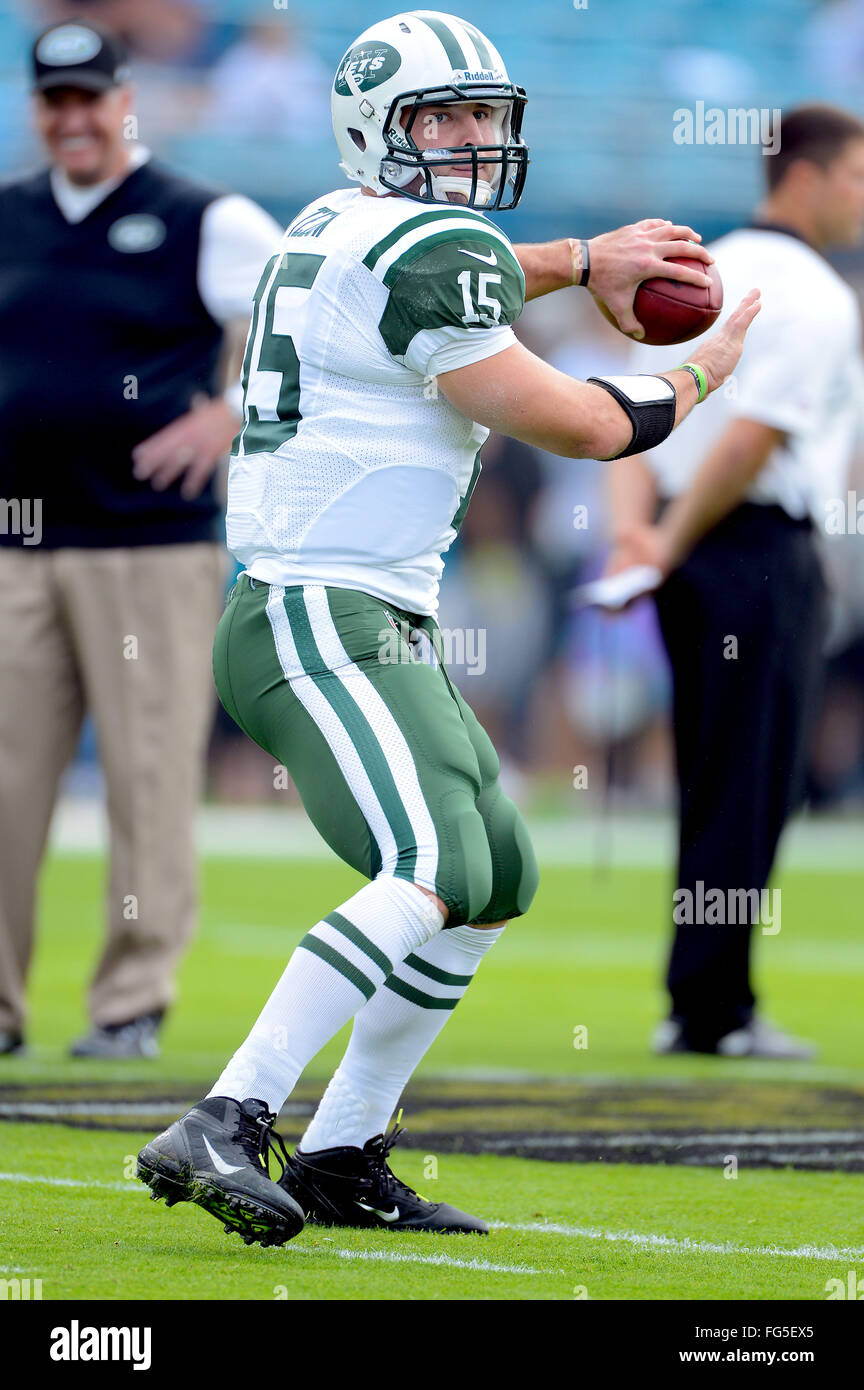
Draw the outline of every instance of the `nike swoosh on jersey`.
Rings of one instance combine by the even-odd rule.
[[[241,1171],[243,1165],[232,1165],[226,1162],[212,1147],[206,1136],[202,1136],[204,1144],[215,1168],[218,1172],[224,1175],[229,1175]]]
[[[388,1213],[381,1211],[358,1200],[355,1204],[363,1209],[374,1214],[387,1223],[391,1223],[399,1219],[400,1213],[398,1206],[395,1206],[392,1212]]]
[[[488,255],[483,255],[468,250],[464,248],[458,248],[460,253],[468,255],[485,263],[492,265],[497,265],[497,260],[495,252],[491,250]]]

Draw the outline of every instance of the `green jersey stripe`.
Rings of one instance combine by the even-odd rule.
[[[524,273],[509,244],[503,236],[485,228],[466,228],[462,233],[458,229],[439,232],[423,238],[405,251],[389,266],[383,278],[383,285],[391,288],[405,269],[430,251],[442,244],[451,243],[458,250],[457,241],[463,241],[469,244],[477,242],[510,256],[524,283]]]
[[[491,225],[485,217],[468,209],[456,208],[449,210],[442,206],[440,210],[425,212],[402,223],[373,246],[363,259],[363,264],[371,270],[383,254],[404,236],[419,227],[446,217],[458,216],[487,227]]]
[[[479,448],[474,461],[472,473],[468,487],[453,518],[450,523],[454,530],[458,532],[463,522],[482,468],[481,451]]]
[[[251,421],[251,417],[247,397],[253,355],[256,345],[261,305],[270,287],[271,275],[275,275],[277,266],[281,259],[281,252],[268,259],[255,293],[252,317],[242,368],[241,382],[243,394],[244,423],[238,435],[233,442],[231,452],[240,456],[244,454],[244,437]]]
[[[416,865],[416,837],[408,814],[399,793],[384,751],[372,727],[337,675],[328,669],[317,647],[301,590],[286,590],[283,601],[297,653],[305,671],[327,701],[348,734],[366,773],[393,835],[402,870],[412,871]]]
[[[393,968],[393,964],[381,950],[359,929],[352,923],[338,912],[334,911],[324,918],[325,922],[345,937],[361,950],[382,972],[386,976],[391,975]]]
[[[473,976],[463,976],[444,971],[426,962],[412,952],[404,959],[403,964],[409,966],[417,972],[438,983],[455,986],[466,986],[471,983]]]
[[[460,998],[437,998],[415,988],[396,975],[392,975],[383,983],[386,987],[410,1002],[422,1008],[452,1011],[460,1001]]]
[[[245,392],[248,385],[251,363],[261,304],[261,296],[259,292],[268,282],[275,263],[281,257],[277,255],[270,258],[261,275],[254,299],[252,319],[246,345],[241,374],[241,383]]]
[[[282,252],[277,273],[268,280],[264,326],[255,369],[256,373],[274,373],[281,378],[276,406],[276,420],[262,419],[256,404],[248,404],[249,422],[243,436],[244,453],[275,452],[295,434],[302,416],[300,408],[300,365],[295,342],[290,335],[275,332],[275,317],[279,292],[282,287],[311,289],[325,258],[306,252]]]
[[[460,20],[460,25],[468,34],[476,49],[482,65],[485,69],[492,69],[496,66],[483,34],[473,25],[465,20]]]
[[[415,12],[415,17],[419,19],[433,31],[442,44],[452,68],[459,70],[466,70],[469,66],[464,52],[454,32],[438,18],[422,12]]]
[[[376,992],[376,986],[346,958],[325,942],[316,937],[309,932],[299,943],[299,948],[303,948],[314,954],[341,974],[363,994],[368,1001]]]

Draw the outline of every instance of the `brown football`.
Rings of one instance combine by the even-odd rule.
[[[692,266],[706,272],[711,277],[711,284],[707,288],[658,277],[641,282],[633,302],[635,315],[645,330],[645,337],[641,341],[649,345],[670,345],[685,342],[707,331],[716,322],[723,303],[722,283],[716,267],[691,258],[671,257],[670,261],[679,265]]]

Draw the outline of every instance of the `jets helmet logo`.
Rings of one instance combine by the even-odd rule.
[[[352,93],[347,80],[348,73],[363,93],[386,81],[396,73],[401,65],[402,59],[396,48],[385,42],[375,42],[369,44],[357,45],[346,54],[340,65],[335,78],[335,90],[339,95],[348,96]]]

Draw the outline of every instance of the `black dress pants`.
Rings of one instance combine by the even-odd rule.
[[[810,522],[792,520],[781,508],[747,503],[738,507],[706,536],[655,597],[673,675],[675,744],[680,798],[678,887],[692,892],[694,904],[711,890],[746,890],[766,887],[783,825],[801,798],[811,737],[821,689],[822,653],[827,617],[827,595]],[[718,1038],[750,1021],[755,1001],[750,980],[751,923],[728,925],[683,922],[676,926],[667,975],[672,1016],[682,1021],[684,1040],[693,1049],[714,1051]]]

